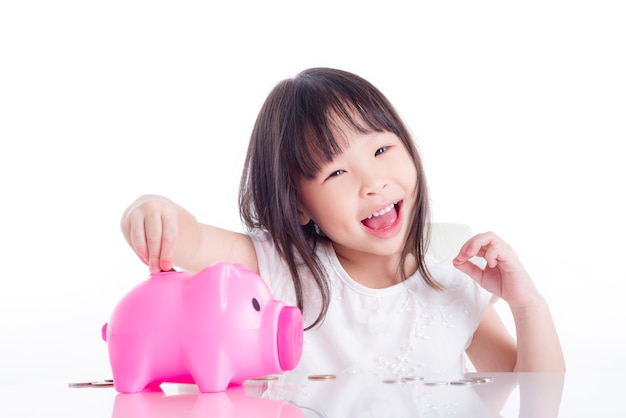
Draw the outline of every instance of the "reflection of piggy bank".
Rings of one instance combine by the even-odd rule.
[[[300,310],[273,299],[265,282],[256,274],[239,265],[218,262],[194,275],[186,272],[162,272],[151,276],[128,293],[117,305],[110,320],[102,329],[103,337],[108,344],[109,355],[116,389],[120,392],[132,393],[167,382],[197,384],[201,392],[224,391],[230,383],[240,383],[247,379],[291,370],[298,364],[302,351],[303,324]]]
[[[177,417],[200,418],[208,417],[215,418],[234,418],[251,417],[274,418],[304,418],[301,409],[283,400],[270,400],[247,395],[246,390],[243,386],[227,388],[224,392],[216,393],[188,393],[172,395],[166,395],[161,392],[145,391],[141,393],[128,394],[124,393],[118,394],[115,399],[112,418],[166,418]]]

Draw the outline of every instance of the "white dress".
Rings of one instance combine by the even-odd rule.
[[[489,294],[466,275],[453,267],[451,261],[443,262],[428,261],[430,271],[434,278],[447,288],[441,292],[428,287],[417,272],[402,283],[383,289],[371,289],[352,280],[343,268],[330,244],[319,244],[317,253],[328,275],[331,292],[331,300],[327,315],[322,325],[305,332],[302,359],[294,371],[300,374],[372,373],[383,378],[418,376],[430,379],[459,379],[466,371],[464,353],[470,342],[490,298]],[[256,232],[250,235],[256,248],[260,274],[268,284],[274,297],[291,305],[297,304],[287,265],[277,254],[274,244],[266,233]],[[304,318],[306,326],[314,321],[319,311],[320,297],[313,280],[307,280],[304,288],[305,306]]]

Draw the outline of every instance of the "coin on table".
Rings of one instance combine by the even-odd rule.
[[[68,387],[71,388],[80,388],[89,387],[91,386],[91,382],[70,382],[72,383],[68,383]]]
[[[423,381],[424,379],[424,377],[416,376],[405,376],[401,378],[403,382],[408,382]]]
[[[493,382],[494,379],[490,377],[474,377],[467,380],[471,380],[478,384],[487,383]]]
[[[442,386],[447,385],[450,383],[446,381],[426,381],[425,380],[424,385],[431,386]]]
[[[317,375],[309,375],[308,378],[310,380],[317,381],[321,381],[332,380],[336,379],[336,375],[332,374],[321,374]]]
[[[479,383],[472,379],[461,379],[459,380],[450,382],[451,385],[464,386],[472,386],[478,384],[476,383]]]
[[[388,384],[397,384],[404,383],[404,380],[402,379],[382,379],[383,383]]]
[[[113,381],[107,380],[103,381],[97,381],[91,382],[91,386],[94,387],[110,387],[114,386],[114,385]]]
[[[251,380],[258,381],[274,381],[279,379],[279,377],[274,375],[267,375],[269,376],[264,376],[256,378],[251,379]]]

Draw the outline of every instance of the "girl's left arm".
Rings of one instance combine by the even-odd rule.
[[[508,303],[512,312],[516,330],[517,344],[517,353],[512,371],[527,372],[565,372],[565,363],[559,339],[547,302],[536,288],[529,275],[510,246],[495,234],[489,232],[475,236],[466,242],[453,262],[457,268],[467,274],[484,288]],[[477,351],[486,351],[498,350],[506,339],[498,336],[504,331],[493,307],[489,305],[477,330],[468,354],[472,355],[471,349],[478,358],[489,358],[488,352],[481,354]],[[480,268],[469,260],[473,257],[485,258],[486,263],[485,268]],[[490,367],[489,360],[475,367],[486,370]]]

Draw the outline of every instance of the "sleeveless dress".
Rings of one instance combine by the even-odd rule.
[[[460,379],[467,370],[465,351],[469,345],[491,295],[466,275],[453,267],[451,260],[443,261],[427,260],[431,275],[446,288],[440,292],[426,285],[417,272],[405,281],[387,288],[372,289],[355,282],[342,267],[330,243],[320,243],[316,251],[327,273],[331,292],[329,309],[324,322],[313,329],[305,331],[302,359],[293,372],[300,374],[374,374],[382,378],[395,378],[407,376],[418,376],[430,379]],[[288,268],[279,256],[269,235],[261,230],[250,234],[257,253],[260,274],[267,283],[274,298],[296,306],[296,299]],[[312,279],[304,283],[305,310],[303,314],[305,326],[315,321],[321,305],[319,293]]]

